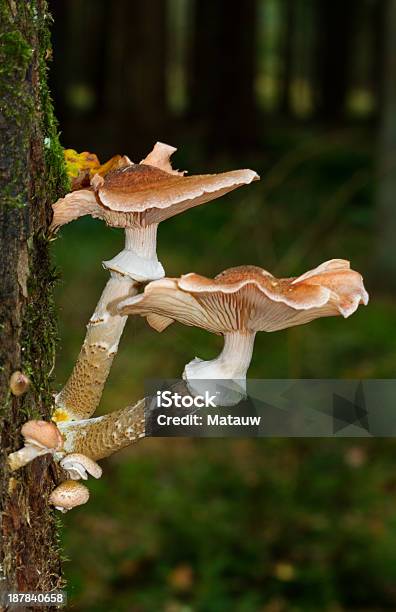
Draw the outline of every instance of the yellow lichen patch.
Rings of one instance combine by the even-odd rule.
[[[72,190],[78,189],[89,184],[90,174],[91,170],[97,171],[100,166],[100,163],[96,155],[92,153],[86,152],[79,153],[72,149],[65,149],[64,154],[67,172],[72,184]]]
[[[54,412],[51,418],[51,420],[55,422],[55,423],[68,421],[71,420],[70,416],[67,411],[61,408],[57,408]]]
[[[116,155],[114,156],[104,164],[101,165],[99,159],[95,154],[88,152],[79,153],[72,149],[64,149],[64,156],[66,164],[67,173],[71,181],[71,185],[72,191],[89,186],[91,178],[96,174],[104,176],[112,170],[118,167],[121,159],[122,159],[120,155]]]

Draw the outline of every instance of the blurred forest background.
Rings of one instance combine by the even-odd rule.
[[[248,167],[258,170],[262,181],[162,224],[159,233],[159,257],[170,277],[193,271],[211,276],[232,265],[257,264],[281,276],[297,275],[332,257],[346,258],[363,274],[372,300],[349,320],[323,319],[302,327],[258,336],[249,376],[259,378],[313,377],[394,378],[396,361],[396,0],[52,0],[49,4],[54,17],[51,86],[64,147],[95,152],[102,162],[119,152],[139,162],[158,139],[178,147],[173,165],[192,174]],[[105,462],[103,479],[89,484],[93,496],[88,505],[66,516],[64,534],[70,609],[83,611],[190,612],[378,611],[396,609],[396,444],[385,440],[220,440],[148,439]],[[60,321],[60,356],[55,370],[57,389],[65,380],[77,355],[87,323],[108,275],[100,265],[121,249],[122,232],[85,217],[63,229],[53,247],[61,278],[57,293]],[[159,336],[140,319],[130,320],[102,402],[102,412],[120,408],[142,396],[145,378],[177,377],[192,357],[213,358],[220,348],[220,340],[207,332],[174,325]]]

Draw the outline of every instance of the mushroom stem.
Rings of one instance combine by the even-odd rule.
[[[186,365],[183,376],[186,380],[194,379],[245,380],[247,371],[251,361],[255,337],[255,333],[247,332],[233,332],[224,334],[224,346],[222,351],[218,357],[214,360],[206,361],[196,358]]]
[[[125,248],[111,260],[103,262],[103,265],[110,270],[128,275],[132,278],[138,281],[156,280],[162,278],[165,273],[162,265],[158,260],[156,251],[157,241],[157,232],[158,224],[151,224],[144,227],[134,227],[125,229]]]
[[[27,444],[17,451],[9,454],[8,459],[8,463],[11,471],[15,471],[26,465],[35,459],[35,458],[43,455],[52,452],[52,450],[31,444]]]
[[[68,380],[63,388],[55,398],[55,411],[52,419],[57,422],[89,418],[95,411],[100,401],[105,383],[107,379],[127,318],[128,317],[110,313],[112,304],[129,295],[135,295],[137,291],[137,283],[129,277],[112,272],[94,312],[87,326],[87,333],[75,366]]]
[[[237,403],[245,396],[246,386],[246,375],[252,358],[255,336],[255,332],[232,332],[224,334],[224,343],[223,350],[215,360],[206,361],[196,358],[186,365],[182,377],[187,381],[190,391],[195,394],[201,394],[207,391],[218,395],[218,405],[232,405]],[[207,384],[209,380],[219,381],[219,384]],[[194,383],[195,380],[201,380],[203,383]],[[223,381],[230,381],[226,386]]]
[[[137,404],[103,416],[69,423],[59,423],[58,427],[64,437],[64,443],[63,450],[67,453],[81,453],[96,461],[108,456],[137,441],[145,436],[145,400],[141,399]]]

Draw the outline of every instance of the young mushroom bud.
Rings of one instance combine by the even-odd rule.
[[[49,503],[55,506],[56,509],[64,513],[78,506],[86,503],[89,499],[89,491],[85,485],[74,480],[66,480],[53,490],[49,498]]]
[[[218,380],[222,404],[234,403],[223,390],[223,380],[233,381],[231,397],[238,399],[238,393],[234,393],[236,387],[240,387],[239,400],[245,390],[246,374],[251,360],[255,336],[258,331],[276,331],[310,322],[316,318],[339,315],[349,317],[362,303],[367,305],[368,297],[361,275],[351,269],[348,261],[335,259],[328,261],[297,278],[278,279],[267,271],[255,266],[243,266],[227,270],[212,279],[192,273],[183,276],[179,279],[164,279],[153,282],[146,286],[144,293],[119,303],[119,311],[123,314],[139,314],[147,317],[147,322],[159,332],[175,320],[187,325],[193,325],[224,336],[224,347],[222,353],[214,360],[206,361],[196,358],[186,365],[183,375],[193,392],[201,393],[206,384],[200,385],[197,380]]]
[[[25,423],[20,430],[24,439],[24,446],[19,450],[9,455],[8,458],[10,469],[14,471],[22,467],[37,457],[47,454],[55,454],[61,450],[63,445],[63,438],[55,423],[37,420],[32,420]]]
[[[92,328],[88,326],[88,332],[76,366],[69,380],[56,399],[56,410],[53,418],[57,421],[88,418],[93,414],[98,404],[125,322],[125,317],[114,315],[116,323],[109,320],[109,304],[126,295],[127,289],[114,290],[115,282],[126,283],[128,278],[131,285],[130,293],[136,293],[136,284],[162,278],[165,272],[156,254],[157,228],[159,223],[188,209],[211,201],[237,188],[260,178],[254,171],[246,169],[210,175],[201,175],[185,177],[184,173],[172,169],[170,157],[177,149],[162,143],[156,143],[151,153],[137,165],[127,160],[125,166],[110,172],[104,176],[95,175],[91,182],[91,189],[76,190],[53,204],[54,215],[51,228],[55,229],[83,215],[87,215],[104,220],[109,226],[123,228],[125,232],[125,248],[112,259],[102,263],[113,275],[113,286],[106,289],[102,296],[98,322],[100,334],[110,329],[109,340],[105,344],[91,338]],[[101,351],[106,353],[105,365],[97,364]]]
[[[69,479],[76,480],[82,479],[87,480],[89,475],[90,475],[97,479],[102,476],[102,468],[97,463],[87,456],[80,453],[67,454],[60,462],[60,466],[66,471]]]
[[[20,371],[16,371],[11,375],[9,385],[11,392],[14,396],[20,396],[26,393],[30,385],[30,380],[28,376]]]

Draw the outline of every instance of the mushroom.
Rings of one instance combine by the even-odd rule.
[[[187,325],[193,325],[224,336],[224,347],[220,355],[214,360],[206,361],[196,358],[186,365],[183,375],[192,391],[200,392],[206,387],[190,381],[215,379],[220,381],[229,380],[235,383],[229,387],[245,390],[246,375],[252,356],[255,334],[259,331],[271,332],[306,323],[320,317],[340,315],[348,317],[362,304],[368,304],[368,297],[361,275],[351,269],[348,260],[332,259],[296,278],[277,279],[267,271],[255,266],[244,266],[228,269],[211,280],[192,272],[177,279],[165,278],[148,284],[142,294],[119,302],[118,309],[121,314],[139,314],[147,317],[148,323],[158,331],[162,331],[175,320]],[[222,404],[228,403],[226,395],[222,394]]]
[[[85,485],[74,480],[66,480],[53,490],[49,498],[49,503],[55,506],[55,508],[63,513],[65,513],[73,508],[86,503],[89,499],[89,491]]]
[[[62,449],[63,443],[63,437],[54,423],[38,420],[32,420],[25,423],[20,430],[24,439],[24,446],[19,450],[9,455],[8,458],[10,469],[14,471],[22,467],[37,457],[47,454],[55,455]]]
[[[14,371],[10,378],[9,385],[11,392],[14,396],[20,396],[26,393],[30,385],[30,380],[27,375],[20,371]]]
[[[80,453],[71,453],[62,458],[59,465],[66,471],[69,479],[76,480],[82,479],[87,480],[88,478],[88,474],[97,479],[102,476],[102,468],[94,461],[89,457]]]
[[[85,342],[71,377],[55,400],[56,408],[53,418],[57,422],[64,420],[83,419],[92,416],[99,402],[103,388],[125,324],[125,318],[115,314],[115,322],[109,312],[109,304],[129,294],[136,294],[136,284],[162,278],[165,272],[157,257],[156,250],[157,227],[160,222],[191,208],[210,201],[259,178],[253,170],[237,170],[220,174],[185,177],[184,173],[172,169],[170,158],[176,148],[157,142],[150,154],[138,164],[133,164],[128,158],[122,158],[122,167],[103,176],[95,175],[91,182],[91,188],[74,191],[56,202],[53,206],[54,215],[52,225],[53,230],[79,217],[87,214],[105,221],[109,226],[125,228],[125,248],[111,260],[103,262],[104,267],[111,271],[113,284],[106,288],[93,321],[89,326]],[[123,283],[119,291],[114,287]],[[109,336],[105,342],[101,338],[105,335]],[[97,327],[97,333],[92,332]]]
[[[53,230],[66,223],[87,214],[105,221],[109,226],[125,228],[125,249],[111,260],[102,263],[109,270],[127,275],[140,282],[162,278],[165,272],[158,260],[156,252],[156,242],[157,228],[159,223],[188,209],[213,200],[241,186],[260,178],[254,171],[245,169],[210,175],[200,175],[185,177],[184,173],[172,169],[170,158],[177,148],[157,142],[149,155],[138,164],[124,162],[125,166],[108,173],[103,177],[98,174],[93,177],[90,190],[85,189],[74,191],[58,201],[53,205],[54,215],[51,226]]]

